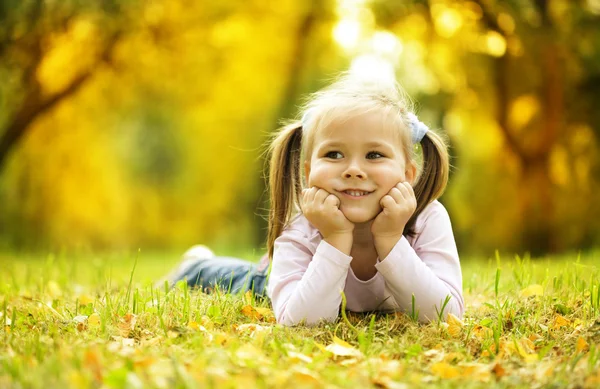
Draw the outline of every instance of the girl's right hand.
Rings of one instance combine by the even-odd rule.
[[[301,207],[304,215],[313,226],[318,229],[321,234],[326,241],[343,252],[349,254],[352,244],[352,236],[354,228],[354,224],[348,220],[339,208],[340,202],[339,198],[323,189],[314,187],[302,191]]]

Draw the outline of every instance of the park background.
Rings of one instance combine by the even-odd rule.
[[[448,188],[441,200],[449,211],[461,253],[493,255],[494,251],[539,255],[592,249],[600,242],[599,169],[600,101],[600,0],[359,1],[235,0],[212,1],[146,0],[75,1],[7,0],[0,3],[0,249],[7,251],[181,251],[196,243],[207,243],[226,253],[264,249],[266,203],[263,146],[283,118],[294,118],[302,97],[326,85],[340,70],[396,79],[414,100],[421,120],[449,135],[453,167]]]

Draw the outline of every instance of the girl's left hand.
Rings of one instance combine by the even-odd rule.
[[[394,238],[401,239],[405,225],[416,210],[417,201],[411,184],[407,182],[401,182],[391,189],[388,194],[383,197],[380,201],[382,210],[372,223],[371,230],[374,238]]]

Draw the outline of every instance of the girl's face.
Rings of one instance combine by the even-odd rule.
[[[373,220],[381,211],[380,200],[398,183],[407,181],[412,184],[416,174],[416,166],[411,163],[407,164],[407,159],[403,150],[400,137],[396,130],[386,127],[384,115],[379,112],[370,112],[342,121],[335,121],[315,134],[312,152],[309,160],[305,161],[305,170],[308,186],[321,188],[338,197],[340,201],[340,209],[352,223],[363,223]]]

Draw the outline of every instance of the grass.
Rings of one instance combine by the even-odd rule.
[[[243,295],[199,294],[179,284],[173,291],[151,289],[152,281],[165,274],[177,260],[175,255],[54,256],[0,255],[0,388],[106,388],[285,387],[361,387],[402,388],[420,386],[475,388],[484,387],[600,387],[600,306],[598,252],[582,254],[540,259],[497,257],[487,260],[463,260],[464,293],[467,307],[464,320],[449,319],[447,323],[416,324],[414,314],[344,314],[337,322],[313,327],[286,328],[275,324],[268,304]]]

